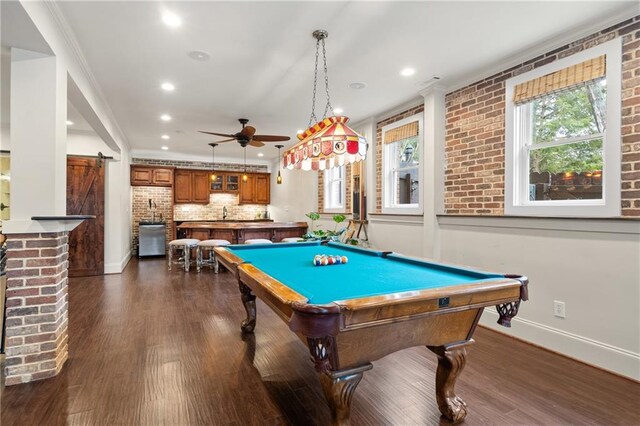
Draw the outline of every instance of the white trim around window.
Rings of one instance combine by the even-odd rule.
[[[330,213],[344,213],[346,209],[346,166],[344,165],[324,170],[323,182],[324,184],[324,201],[323,212]]]
[[[382,127],[382,147],[381,151],[382,159],[382,213],[389,214],[423,214],[423,203],[424,195],[423,174],[424,163],[423,159],[425,152],[424,148],[423,113],[419,113],[414,115]],[[395,202],[395,190],[393,174],[393,168],[389,154],[390,146],[385,143],[385,136],[387,132],[393,129],[418,120],[418,141],[417,143],[419,156],[418,173],[418,202],[410,204],[399,204]]]
[[[621,215],[621,109],[622,39],[618,38],[506,80],[505,133],[505,214],[527,216],[616,217]],[[603,142],[603,198],[598,200],[549,200],[529,201],[527,184],[528,180],[528,152],[526,145],[528,130],[519,124],[527,121],[520,119],[519,114],[526,114],[526,108],[517,108],[513,101],[514,87],[519,84],[582,62],[601,55],[606,55],[606,80],[607,84],[606,111],[607,126]]]

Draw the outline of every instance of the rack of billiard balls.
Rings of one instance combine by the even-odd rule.
[[[341,264],[347,264],[348,260],[347,256],[333,255],[326,255],[318,255],[314,256],[313,263],[314,266],[323,266]]]

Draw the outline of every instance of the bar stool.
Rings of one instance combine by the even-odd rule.
[[[172,268],[172,264],[177,264],[184,263],[184,270],[188,273],[191,260],[190,259],[191,249],[195,248],[200,241],[201,240],[195,239],[179,239],[177,240],[173,240],[169,242],[168,261],[168,268],[170,272]],[[183,256],[178,258],[176,261],[173,261],[174,254],[177,254],[178,250],[183,250]]]
[[[304,239],[300,237],[288,237],[282,239],[281,242],[286,243],[292,243],[304,241]]]
[[[214,273],[218,273],[219,269],[219,265],[216,257],[214,249],[215,247],[231,245],[228,240],[212,239],[208,240],[201,241],[197,244],[196,253],[196,260],[197,272],[200,272],[203,265],[213,266],[214,270]],[[203,259],[203,252],[208,252],[208,260]]]
[[[274,243],[270,240],[266,239],[250,239],[245,241],[245,244],[270,244]]]

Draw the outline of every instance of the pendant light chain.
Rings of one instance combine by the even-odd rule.
[[[320,39],[318,38],[316,42],[315,62],[314,73],[313,93],[312,98],[312,104],[311,115],[309,121],[308,127],[309,127],[318,121],[315,112],[316,95],[317,85],[318,67],[319,49]]]
[[[334,115],[333,108],[331,105],[330,100],[328,70],[325,44],[325,40],[323,37],[322,41],[323,57],[324,67],[325,81],[326,99],[327,99],[323,118],[327,118],[327,113],[330,109],[332,115]]]
[[[332,115],[334,115],[333,108],[330,102],[328,70],[326,52],[325,39],[329,34],[321,30],[318,30],[313,34],[316,39],[316,45],[313,88],[312,103],[312,107],[308,127],[310,127],[318,121],[315,111],[317,87],[318,71],[318,64],[320,49],[320,42],[322,45],[323,66],[325,81],[326,103],[324,111],[323,119],[327,117],[327,114],[330,110]]]

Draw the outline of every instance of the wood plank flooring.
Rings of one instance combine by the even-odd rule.
[[[328,425],[330,415],[306,349],[271,310],[259,302],[256,334],[243,337],[238,329],[244,313],[235,281],[229,272],[215,275],[210,271],[184,273],[178,267],[168,274],[163,260],[132,260],[122,275],[70,279],[70,357],[60,376],[43,381],[5,388],[1,396],[1,425],[231,425]],[[457,392],[470,406],[465,425],[635,425],[640,424],[640,385],[479,327],[464,370],[457,384]],[[416,425],[447,424],[439,415],[434,396],[435,355],[420,347],[398,352],[374,363],[374,369],[366,373],[353,398],[352,425]]]

